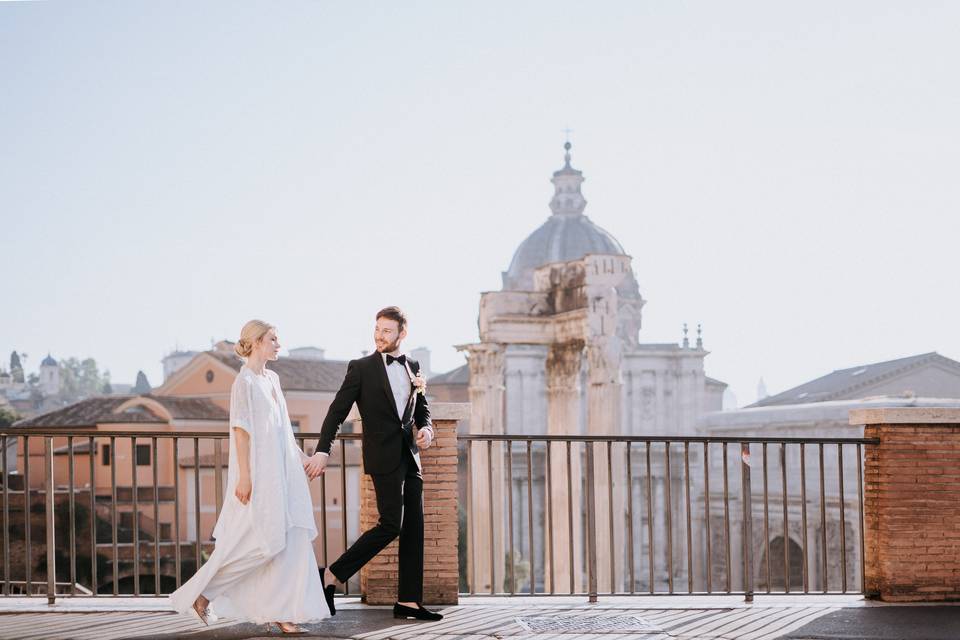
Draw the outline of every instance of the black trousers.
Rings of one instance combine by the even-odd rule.
[[[399,535],[399,558],[398,602],[423,602],[423,483],[420,471],[411,453],[405,448],[400,466],[393,472],[385,474],[370,474],[374,486],[379,517],[378,524],[361,535],[329,568],[339,581],[344,583]]]

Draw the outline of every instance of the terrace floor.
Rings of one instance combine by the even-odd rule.
[[[531,598],[474,596],[461,599],[460,605],[441,609],[447,617],[438,624],[394,621],[390,607],[367,606],[352,598],[339,599],[337,616],[321,623],[305,625],[305,637],[374,640],[634,640],[762,640],[787,639],[954,640],[960,636],[960,605],[896,605],[866,601],[860,596],[780,596],[757,596],[755,602],[747,605],[740,596],[661,596],[601,597],[599,604],[587,604],[583,598],[559,596]],[[170,612],[164,600],[145,598],[64,598],[49,607],[42,598],[0,599],[0,640],[98,640],[147,639],[234,640],[283,636],[276,627],[219,621],[206,628],[193,619]]]

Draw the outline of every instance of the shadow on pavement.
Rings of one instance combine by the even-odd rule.
[[[192,630],[188,633],[154,635],[149,637],[156,640],[188,639],[193,640],[244,640],[248,639],[285,637],[294,638],[349,638],[406,623],[393,618],[392,609],[340,609],[336,616],[318,623],[299,625],[306,633],[302,635],[287,635],[282,633],[276,625],[254,624],[243,623],[223,628],[200,631]],[[144,635],[130,636],[130,640],[143,639]],[[405,624],[424,624],[414,621],[410,621]]]
[[[882,607],[845,608],[823,616],[779,639],[784,640],[956,640],[960,637],[960,606],[891,606]]]

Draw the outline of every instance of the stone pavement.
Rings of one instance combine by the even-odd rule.
[[[943,640],[960,638],[960,606],[891,605],[868,602],[857,596],[759,596],[752,605],[735,596],[601,597],[601,603],[590,605],[580,598],[558,596],[533,598],[472,597],[461,600],[461,605],[444,609],[447,618],[438,623],[422,623],[393,620],[390,607],[368,607],[351,598],[339,600],[336,618],[307,626],[307,637],[370,640],[598,640],[793,640],[834,638],[848,640]],[[135,640],[148,639],[233,640],[283,637],[276,627],[220,621],[206,628],[193,619],[167,612],[163,601],[147,599],[64,599],[52,608],[36,598],[0,599],[0,640]]]

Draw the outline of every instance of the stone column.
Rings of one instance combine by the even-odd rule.
[[[549,535],[546,544],[546,582],[548,591],[552,580],[554,589],[559,593],[570,592],[571,575],[573,579],[573,593],[584,589],[583,572],[580,564],[583,554],[583,533],[580,518],[581,513],[582,445],[576,444],[571,447],[570,465],[568,473],[566,444],[553,442],[550,449],[549,499],[552,506],[552,526],[548,520],[547,527],[552,533],[552,549]],[[553,435],[579,435],[580,397],[579,379],[584,344],[582,340],[572,340],[568,342],[551,345],[546,362],[546,375],[548,406],[548,434]],[[573,535],[571,539],[571,518]],[[571,563],[571,544],[573,559]]]
[[[439,605],[453,605],[458,603],[458,516],[457,493],[457,422],[470,416],[469,404],[437,403],[430,406],[436,439],[431,447],[421,453],[424,487],[424,603]],[[398,541],[394,540],[361,570],[361,591],[367,604],[393,604],[397,597],[398,561]],[[365,531],[375,525],[378,519],[375,492],[369,475],[363,474],[361,482],[361,529]]]
[[[503,590],[505,571],[505,524],[507,520],[505,510],[504,448],[501,443],[472,442],[470,446],[470,463],[468,500],[472,501],[469,511],[469,541],[468,572],[474,592],[481,593],[499,592]],[[478,434],[504,434],[504,346],[492,343],[480,343],[462,348],[467,352],[470,370],[471,432]]]
[[[960,601],[960,445],[960,408],[909,407],[852,410],[849,419],[851,425],[864,425],[864,438],[879,438],[880,445],[866,445],[864,474],[865,592],[869,597],[886,601]]]
[[[587,381],[587,434],[592,435],[617,435],[622,433],[621,418],[622,389],[621,367],[623,344],[617,332],[618,298],[616,287],[629,272],[629,258],[614,256],[588,256],[585,260],[585,285],[588,303],[586,351],[588,364]],[[595,552],[597,587],[601,591],[614,587],[619,590],[623,587],[622,580],[615,580],[616,567],[623,564],[614,557],[615,549],[624,549],[624,526],[619,526],[616,517],[611,530],[611,514],[624,513],[625,495],[623,482],[614,480],[622,478],[618,456],[611,455],[611,474],[608,469],[606,444],[598,443],[594,445],[594,480],[593,485],[596,520],[596,548]]]

